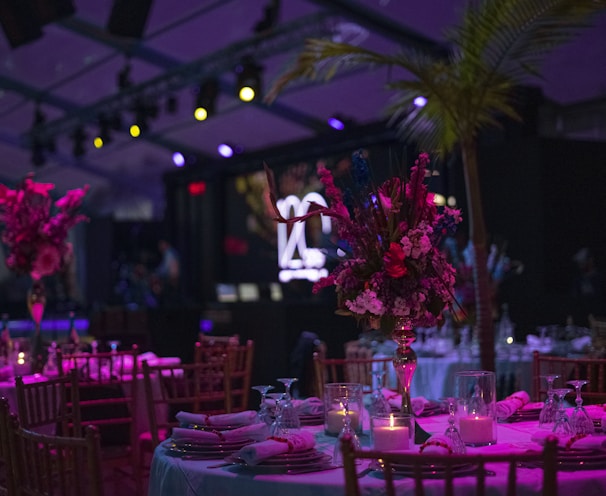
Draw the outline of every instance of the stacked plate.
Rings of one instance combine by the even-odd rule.
[[[535,407],[533,408],[526,408],[520,409],[515,412],[509,417],[507,418],[507,422],[537,421],[539,418],[542,407]]]
[[[308,450],[295,453],[285,453],[268,458],[256,465],[249,465],[235,454],[225,457],[225,461],[240,466],[257,473],[292,474],[308,472],[319,471],[332,468],[330,462],[332,457],[321,452],[315,449]]]
[[[197,443],[171,440],[165,442],[165,448],[170,455],[199,459],[221,459],[234,453],[244,446],[255,442],[251,439],[232,441],[223,441],[217,440],[216,442],[208,443],[201,442]]]
[[[557,455],[557,462],[558,470],[563,471],[590,470],[602,470],[606,465],[606,450],[593,450],[559,449]],[[533,464],[525,464],[526,467],[537,468],[542,467],[542,463],[538,462]]]
[[[421,466],[422,478],[429,479],[440,479],[445,478],[447,473],[446,466],[434,464],[425,464]],[[478,470],[478,466],[474,464],[459,464],[451,466],[451,471],[452,477],[462,477],[476,474]],[[412,465],[400,464],[392,464],[394,474],[408,476],[415,476],[416,467]],[[374,467],[380,474],[384,469],[378,465]]]
[[[320,414],[310,415],[300,415],[299,418],[302,426],[309,426],[320,425],[324,423],[324,415],[325,414],[321,413]]]

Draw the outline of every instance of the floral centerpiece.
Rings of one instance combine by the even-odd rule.
[[[68,231],[78,223],[87,220],[86,216],[78,212],[89,186],[69,191],[54,203],[49,192],[55,188],[53,184],[35,182],[30,172],[14,190],[0,183],[0,221],[4,226],[0,239],[8,249],[5,261],[8,268],[18,274],[29,274],[34,282],[28,296],[28,308],[37,329],[34,337],[32,371],[40,372],[42,347],[39,329],[46,301],[46,297],[42,277],[54,274],[63,268],[69,261],[73,255],[72,245],[67,240]]]
[[[270,198],[277,216],[276,221],[286,223],[301,222],[312,216],[323,215],[331,217],[335,222],[343,258],[327,277],[319,280],[313,287],[314,293],[328,286],[335,286],[338,299],[338,312],[350,315],[375,325],[380,323],[383,330],[390,332],[399,345],[394,362],[396,369],[405,369],[406,376],[398,375],[406,391],[409,387],[416,362],[414,351],[408,346],[414,341],[413,326],[435,326],[445,309],[454,303],[455,269],[449,264],[441,247],[443,239],[454,234],[457,225],[461,220],[460,211],[446,207],[439,210],[425,182],[429,158],[428,154],[420,154],[411,170],[409,179],[404,174],[390,178],[377,187],[371,183],[369,166],[363,151],[353,153],[352,171],[356,191],[344,191],[336,186],[331,172],[325,166],[319,165],[318,173],[329,201],[328,208],[314,203],[306,215],[289,218],[282,217],[277,207],[276,190],[272,172],[266,168],[270,189]],[[403,409],[409,409],[409,405],[403,405]]]

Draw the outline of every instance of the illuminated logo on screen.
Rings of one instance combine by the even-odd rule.
[[[294,279],[304,279],[314,282],[328,275],[328,271],[325,267],[326,256],[321,249],[308,246],[306,238],[307,228],[307,222],[298,222],[289,226],[285,224],[278,224],[277,229],[279,280],[283,282],[288,282]],[[313,192],[307,194],[302,200],[293,195],[277,201],[278,210],[285,219],[304,215],[309,211],[311,201],[323,206],[327,206],[325,199],[318,193]],[[320,216],[321,224],[321,234],[328,235],[331,231],[331,221],[329,217]]]

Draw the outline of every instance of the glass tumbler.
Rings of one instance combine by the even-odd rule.
[[[496,394],[496,383],[494,371],[460,371],[455,374],[455,396],[457,400],[456,419],[461,439],[468,446],[483,446],[495,444],[497,439]]]
[[[347,398],[347,409],[351,427],[358,436],[362,434],[363,391],[362,385],[357,383],[329,383],[324,385],[324,429],[326,434],[337,437],[343,428],[345,420],[345,410],[342,399]]]

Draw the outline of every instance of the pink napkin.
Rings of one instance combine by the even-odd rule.
[[[412,410],[414,415],[418,416],[423,412],[425,408],[430,402],[426,398],[421,396],[422,397],[417,397],[411,398],[411,404]],[[388,390],[384,390],[384,394],[389,404],[393,408],[400,408],[402,401],[402,395]]]
[[[176,414],[176,419],[183,425],[187,426],[193,424],[197,425],[210,426],[220,428],[225,427],[249,425],[258,422],[258,416],[256,411],[250,410],[229,414],[225,414],[211,415],[192,413],[181,411]]]
[[[573,449],[606,449],[606,436],[588,435],[581,437],[576,435],[574,436],[566,436],[558,437],[558,446]],[[542,430],[532,433],[531,440],[541,445],[545,444],[545,439],[553,433],[550,431]]]
[[[445,435],[435,434],[437,435],[433,435],[422,444],[420,448],[420,452],[426,454],[453,454],[453,448],[451,440]]]
[[[231,430],[221,431],[217,430],[209,431],[178,427],[174,428],[171,436],[174,441],[180,443],[190,443],[213,444],[221,442],[234,442],[248,440],[260,441],[267,438],[269,431],[267,424],[263,423],[256,423]]]
[[[286,453],[294,453],[304,451],[311,449],[315,446],[315,439],[313,434],[308,431],[301,430],[296,433],[291,434],[286,438],[272,438],[242,447],[234,456],[243,460],[249,465],[255,465],[270,457]]]
[[[496,403],[496,413],[498,419],[506,419],[508,418],[525,405],[529,403],[530,399],[529,394],[524,391],[517,391],[503,400]]]

